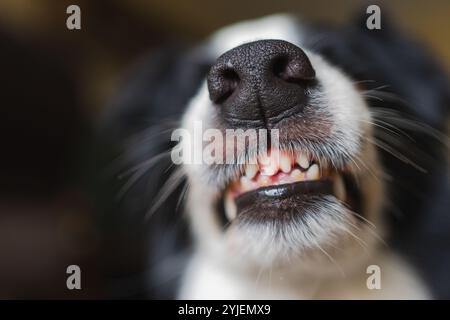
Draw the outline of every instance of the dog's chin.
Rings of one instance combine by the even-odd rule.
[[[227,255],[230,263],[240,269],[283,270],[308,274],[333,274],[340,273],[350,265],[357,265],[357,261],[366,257],[364,245],[368,242],[366,238],[368,232],[363,224],[359,228],[357,219],[345,205],[332,195],[297,195],[270,203],[270,199],[260,200],[257,204],[247,207],[248,211],[244,214],[239,214],[229,227],[225,235],[229,255]],[[260,218],[259,213],[260,208],[265,208],[264,217]]]

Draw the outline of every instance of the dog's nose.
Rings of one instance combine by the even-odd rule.
[[[302,49],[288,42],[279,40],[261,40],[239,46],[223,54],[211,68],[207,79],[210,98],[215,104],[219,105],[226,118],[245,120],[263,119],[268,124],[290,114],[290,110],[297,112],[301,110],[307,101],[307,86],[313,83],[315,78],[315,72],[307,56]]]

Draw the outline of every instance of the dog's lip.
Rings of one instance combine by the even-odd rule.
[[[278,185],[274,185],[260,188],[239,195],[235,200],[238,210],[238,214],[243,211],[244,207],[250,206],[254,203],[264,199],[279,200],[300,194],[305,195],[315,195],[330,194],[334,195],[333,178],[327,177],[319,180],[305,181]]]
[[[238,216],[243,217],[244,212],[256,217],[262,218],[269,215],[275,218],[282,218],[284,213],[293,211],[300,212],[310,212],[312,203],[325,197],[331,196],[337,201],[349,207],[357,208],[351,204],[359,203],[359,192],[355,186],[351,167],[331,167],[326,159],[319,159],[309,156],[303,156],[307,153],[297,151],[294,155],[282,152],[271,150],[268,159],[264,159],[256,164],[247,164],[244,174],[230,183],[224,191],[222,200],[223,206],[221,212],[226,221],[233,222]],[[356,195],[356,201],[350,198]],[[350,195],[351,190],[357,191]]]
[[[316,201],[321,201],[327,197],[331,197],[347,207],[351,210],[364,216],[361,195],[356,178],[351,172],[336,172],[323,176],[316,180],[307,180],[282,184],[276,184],[262,187],[233,196],[230,192],[224,194],[221,202],[223,205],[219,211],[221,219],[226,227],[237,218],[244,217],[249,214],[259,221],[264,221],[265,217],[270,216],[275,219],[284,219],[285,213],[296,212],[299,214],[304,213],[313,212]]]

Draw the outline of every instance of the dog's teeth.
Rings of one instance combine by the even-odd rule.
[[[291,160],[288,156],[284,155],[281,155],[280,158],[280,169],[285,173],[289,173],[291,170]]]
[[[241,187],[243,192],[246,192],[252,189],[253,186],[251,181],[248,177],[244,176],[242,176],[240,180]]]
[[[344,201],[346,200],[346,191],[344,183],[341,175],[337,175],[335,179],[334,180],[334,192],[336,196],[339,200]]]
[[[308,156],[304,153],[300,153],[297,158],[297,162],[302,168],[307,169],[309,166],[309,161]]]
[[[259,170],[257,165],[251,164],[246,166],[245,175],[248,179],[253,179],[256,175],[258,171]]]
[[[269,163],[266,165],[262,166],[260,171],[262,175],[268,176],[272,176],[276,173],[278,172],[278,167],[276,161],[272,161],[274,160],[272,158]]]
[[[262,175],[260,175],[257,182],[259,186],[265,186],[269,185],[271,181],[270,177]]]
[[[231,194],[232,193],[227,193],[226,197],[225,198],[225,205],[224,203],[225,210],[225,214],[229,220],[230,221],[234,220],[236,218],[237,214],[237,207],[235,202]]]
[[[295,181],[300,181],[302,180],[303,174],[300,169],[295,168],[297,169],[292,170],[291,174],[290,174],[292,178],[294,178]]]
[[[306,173],[307,180],[318,180],[320,176],[319,168],[317,164],[312,164],[314,165],[311,165]]]
[[[271,150],[269,154],[265,155],[262,156],[258,158],[258,162],[260,170],[261,175],[272,176],[276,174],[278,172],[279,168],[280,155],[279,151],[275,150]]]

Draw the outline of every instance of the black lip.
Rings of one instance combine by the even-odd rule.
[[[295,183],[271,186],[261,188],[242,194],[235,199],[237,207],[237,219],[232,223],[245,224],[251,224],[266,223],[270,221],[277,223],[290,223],[292,219],[296,219],[304,213],[310,212],[315,209],[311,205],[316,205],[322,201],[326,201],[323,196],[334,195],[333,181],[331,177],[327,177],[320,180],[312,181],[304,181]],[[354,177],[349,174],[342,174],[346,191],[346,196],[345,205],[358,214],[355,218],[363,219],[364,215],[364,208],[361,193]],[[222,197],[217,204],[220,221],[225,231],[230,225],[230,222],[226,216],[224,205],[224,199]]]
[[[320,179],[322,180],[307,181],[264,187],[251,191],[245,193],[237,197],[235,201],[238,209],[238,215],[246,207],[252,206],[253,204],[263,200],[266,201],[271,200],[275,202],[298,195],[320,195],[333,194],[333,182],[330,178]]]

